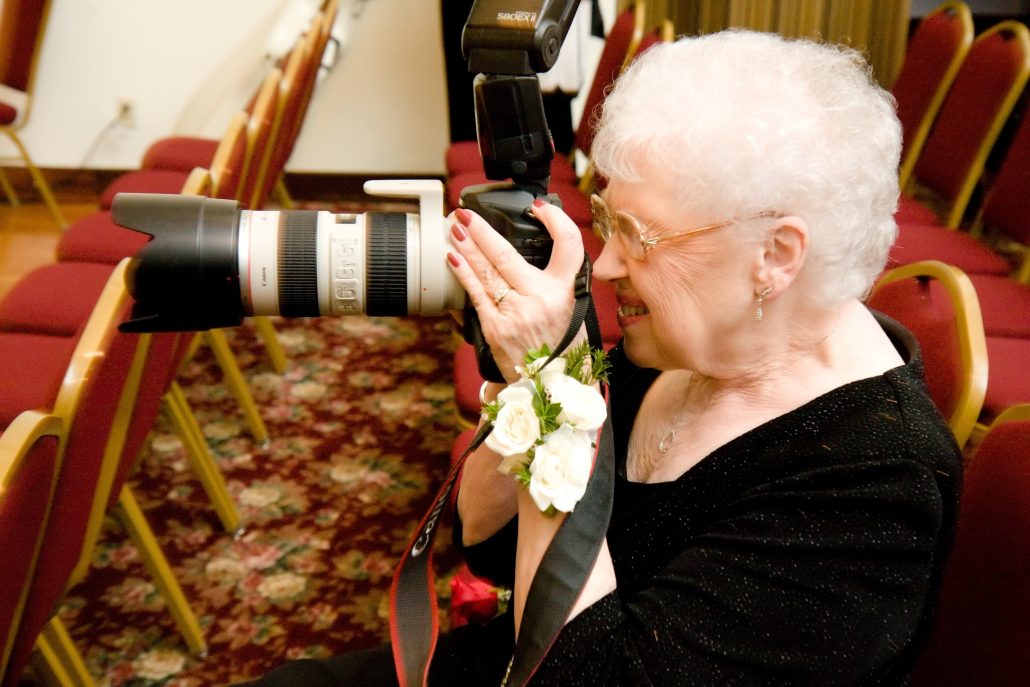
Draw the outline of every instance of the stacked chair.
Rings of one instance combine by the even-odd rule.
[[[980,33],[955,69],[956,74],[907,177],[908,150],[903,157],[902,178],[904,193],[898,215],[899,235],[889,255],[888,270],[933,260],[950,264],[966,274],[979,302],[990,369],[977,434],[1008,407],[1030,401],[1030,376],[1025,372],[1030,355],[1030,209],[1027,181],[1030,177],[1030,112],[1026,106],[1026,84],[1030,71],[1030,33],[1020,21],[1002,21]],[[914,45],[930,21],[939,42],[961,43],[955,36],[964,33],[968,11],[961,3],[948,3],[923,20],[913,38]],[[901,72],[910,83],[896,94],[903,121],[907,97],[916,103],[932,84],[914,85],[915,73],[923,70],[932,81],[932,73],[924,67],[909,66],[909,55]],[[925,37],[922,46],[911,46],[911,60],[925,61]],[[923,128],[906,136],[906,142],[925,136]],[[940,62],[946,51],[938,49]]]
[[[190,650],[200,655],[207,650],[201,629],[127,483],[136,457],[163,408],[182,441],[187,456],[226,531],[239,532],[239,515],[201,430],[175,377],[194,345],[194,336],[171,333],[131,335],[116,329],[128,317],[130,300],[124,283],[131,256],[145,243],[147,237],[115,226],[108,210],[102,209],[70,227],[61,237],[57,262],[27,273],[0,301],[0,366],[5,383],[0,391],[0,466],[4,487],[0,494],[0,547],[11,556],[0,595],[1,685],[16,684],[31,656],[38,674],[54,684],[93,685],[83,660],[55,613],[66,590],[85,578],[105,513],[117,516],[132,539]],[[114,182],[116,189],[236,198],[249,207],[258,207],[281,180],[282,169],[299,132],[337,4],[330,0],[280,68],[272,69],[249,108],[232,119],[224,137],[205,149],[203,164],[155,175],[133,173]],[[204,333],[223,369],[235,369],[239,378],[229,384],[247,388],[223,332]],[[155,144],[147,159],[157,159],[166,146]],[[146,187],[159,177],[163,188]],[[8,514],[18,514],[14,532]],[[250,412],[261,422],[253,400]]]
[[[66,227],[67,223],[47,181],[30,156],[26,147],[17,133],[28,121],[31,109],[35,77],[51,4],[51,0],[5,0],[0,8],[0,89],[0,130],[15,146],[45,204],[61,228]],[[5,172],[0,167],[0,187],[13,205],[19,205],[19,199]]]
[[[971,687],[983,685],[1010,687],[1024,685],[1030,672],[1030,654],[1025,650],[1030,643],[1030,558],[1025,554],[1030,548],[1030,421],[1030,404],[1014,406],[997,417],[969,460],[965,475],[954,548],[943,581],[936,624],[927,647],[917,664],[911,680],[913,687]]]
[[[550,192],[558,196],[566,213],[581,227],[586,251],[592,260],[596,260],[604,244],[593,230],[589,199],[598,183],[588,156],[595,132],[596,118],[604,99],[618,75],[638,55],[657,43],[672,39],[672,25],[667,20],[651,31],[646,31],[647,22],[643,2],[638,2],[628,7],[617,16],[605,41],[596,71],[586,95],[585,108],[575,138],[576,149],[571,157],[558,157],[552,162]],[[477,423],[480,410],[478,392],[483,380],[478,371],[473,346],[463,342],[458,345],[454,355],[455,392],[458,422],[463,429],[474,428]],[[446,153],[447,179],[447,205],[452,209],[458,206],[462,189],[487,182],[477,143],[464,141],[452,144]],[[613,286],[595,279],[592,286],[602,337],[607,346],[615,345],[621,335],[615,316],[617,305]],[[586,157],[586,170],[581,178],[577,176],[574,159],[577,153]]]

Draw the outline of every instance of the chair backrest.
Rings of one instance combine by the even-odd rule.
[[[955,545],[942,582],[936,623],[928,644],[912,674],[913,686],[988,685],[995,687],[1025,685],[1030,671],[1030,553],[1030,404],[1009,408],[994,421],[969,460],[964,477]]]
[[[904,61],[891,89],[897,103],[897,113],[902,125],[903,150],[900,174],[901,188],[905,187],[937,113],[972,43],[974,27],[970,10],[964,2],[954,0],[939,5],[919,22],[907,46]]]
[[[0,545],[4,558],[0,571],[0,684],[14,683],[4,677],[21,620],[49,514],[59,468],[59,445],[63,437],[63,426],[58,418],[38,411],[25,411],[0,433]]]
[[[638,0],[617,16],[607,36],[589,89],[584,100],[583,112],[575,135],[575,146],[583,154],[589,157],[596,126],[596,112],[614,81],[636,53],[640,42],[643,37],[646,18],[645,2]]]
[[[27,93],[31,92],[41,46],[50,10],[50,0],[4,0],[0,9],[0,83],[13,89]]]
[[[669,20],[663,20],[656,28],[643,35],[632,47],[632,52],[627,55],[627,60],[620,69],[620,71],[630,64],[635,58],[643,54],[652,47],[662,42],[672,41],[674,37],[674,30],[673,23]],[[584,194],[594,193],[598,185],[603,185],[603,181],[596,178],[592,159],[588,157],[587,166],[581,177],[578,187]],[[592,118],[599,116],[604,97],[594,105],[594,111]],[[591,145],[596,130],[595,121],[589,121]],[[611,86],[610,82],[604,92],[605,96]],[[585,118],[582,122],[586,122]]]
[[[943,223],[950,227],[959,226],[992,147],[1017,101],[1030,73],[1030,33],[1022,23],[1010,19],[995,25],[976,36],[941,107],[937,118],[915,165],[912,179],[915,183],[928,189],[943,203]]]
[[[1022,265],[1018,268],[1017,279],[1030,285],[1030,107],[1024,112],[1003,160],[991,185],[973,225],[973,231],[978,232],[985,228],[997,230],[1016,245],[1009,248],[1023,251]]]
[[[209,195],[215,198],[234,200],[238,198],[243,177],[247,150],[247,130],[248,114],[241,111],[232,118],[216,150],[211,162],[210,173],[211,187],[188,195]]]
[[[987,385],[987,362],[986,341],[980,308],[972,282],[960,269],[937,261],[925,261],[902,266],[888,272],[880,278],[867,301],[869,306],[897,320],[911,331],[920,343],[927,386],[930,395],[951,429],[959,446],[963,446],[970,436],[982,407]]]
[[[258,92],[248,118],[246,151],[241,183],[237,200],[247,209],[251,209],[247,204],[253,194],[260,171],[261,160],[269,142],[276,112],[277,96],[282,75],[282,71],[276,67],[267,74]]]
[[[312,30],[315,36],[312,45],[298,98],[298,108],[290,123],[280,134],[282,141],[279,153],[280,159],[273,160],[273,166],[283,168],[296,143],[302,129],[316,86],[323,57],[332,35],[332,28],[338,14],[339,4],[337,0],[328,0],[324,5],[322,12],[312,20]]]
[[[127,381],[142,370],[138,337],[119,333],[116,326],[128,316],[130,302],[124,281],[129,260],[125,258],[111,273],[90,317],[84,326],[53,407],[52,415],[61,419],[67,433],[51,511],[33,580],[30,585],[21,624],[11,654],[9,673],[16,676],[24,668],[39,633],[52,615],[80,561],[91,552],[100,523],[92,514],[106,505],[118,461],[103,458],[120,457],[119,447],[111,444],[122,441],[116,423],[120,409],[124,412]]]
[[[285,148],[287,144],[285,134],[292,129],[294,120],[298,114],[308,72],[314,68],[312,52],[320,34],[319,28],[322,15],[318,14],[312,28],[296,42],[285,63],[275,100],[273,119],[267,143],[261,153],[259,165],[247,206],[252,209],[259,209],[264,206],[268,194],[278,178],[289,152]]]

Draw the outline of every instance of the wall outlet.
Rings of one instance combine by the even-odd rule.
[[[134,102],[128,99],[119,99],[117,102],[117,122],[119,126],[130,129],[135,127],[136,120]]]

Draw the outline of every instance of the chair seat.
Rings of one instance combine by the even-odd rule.
[[[101,209],[110,209],[116,194],[124,192],[141,193],[180,194],[189,174],[178,170],[141,170],[124,174],[115,179],[102,193],[100,199]]]
[[[0,332],[0,369],[2,373],[3,383],[0,387],[0,427],[6,427],[24,410],[41,410],[49,412],[56,398],[73,353],[76,342],[75,337],[56,337],[32,334]]]
[[[1005,277],[990,275],[970,275],[970,279],[975,287],[982,312],[986,336],[1008,337],[1030,339],[1030,287]]]
[[[124,258],[132,256],[151,239],[148,235],[121,227],[114,223],[110,211],[97,211],[78,220],[62,233],[57,245],[57,257],[59,261],[104,263],[114,265]]]
[[[176,136],[161,139],[150,145],[144,154],[141,168],[145,170],[156,170],[190,172],[197,167],[210,168],[220,141],[216,139],[210,139],[195,137]]]
[[[989,363],[987,388],[983,406],[985,414],[989,417],[995,417],[1007,408],[1017,404],[1030,402],[1030,376],[1027,372],[1030,359],[1030,339],[994,337],[988,336],[986,342]]]
[[[1004,257],[979,240],[964,232],[949,229],[936,224],[924,224],[907,223],[899,225],[899,235],[889,253],[887,269],[926,260],[938,260],[956,266],[968,274],[986,274],[1006,276],[1013,270],[1013,265]]]
[[[75,337],[88,319],[113,269],[109,264],[78,262],[67,262],[43,266],[23,276],[0,301],[0,331],[27,333],[66,337]]]
[[[17,109],[5,103],[0,103],[0,126],[7,126],[15,122],[19,113]]]
[[[895,214],[895,219],[898,224],[939,224],[940,220],[934,210],[912,197],[908,196],[902,195],[899,203],[899,207]]]

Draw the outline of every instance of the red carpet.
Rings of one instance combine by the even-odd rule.
[[[451,441],[456,434],[451,369],[454,327],[450,319],[352,318],[281,319],[275,323],[291,363],[283,376],[273,373],[261,345],[247,326],[235,331],[232,343],[273,439],[266,449],[254,444],[210,354],[203,347],[179,377],[245,521],[245,532],[236,539],[222,530],[204,493],[187,464],[179,441],[162,419],[140,457],[132,486],[206,634],[208,657],[191,657],[134,549],[115,524],[106,528],[87,581],[71,592],[60,614],[100,685],[166,685],[174,687],[227,684],[253,677],[291,658],[328,655],[379,644],[388,638],[387,593],[398,555],[446,472]],[[439,588],[443,593],[457,561],[446,529],[437,537]]]

